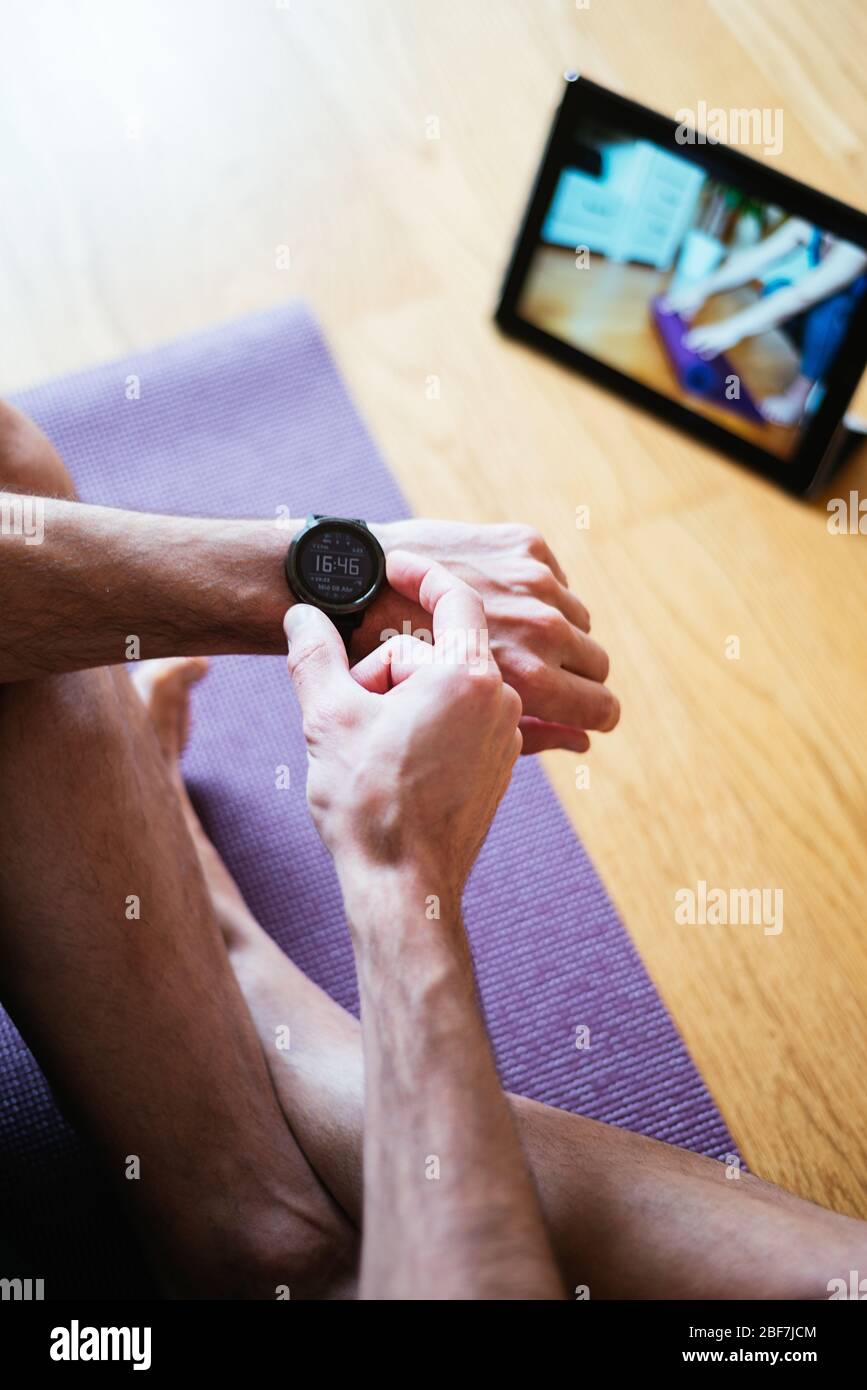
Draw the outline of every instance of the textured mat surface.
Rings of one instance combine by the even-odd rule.
[[[195,514],[275,516],[284,505],[296,516],[312,509],[384,520],[406,513],[406,505],[352,406],[317,329],[304,309],[296,304],[32,390],[17,401],[58,444],[86,500],[134,508]],[[538,766],[525,758],[519,768],[471,880],[466,907],[483,1000],[504,1083],[514,1091],[720,1158],[733,1143],[602,886]],[[196,696],[195,724],[185,769],[204,819],[257,916],[297,963],[350,1009],[357,1003],[353,963],[335,877],[307,816],[304,795],[305,759],[297,712],[281,658],[219,658]],[[0,1222],[25,1267],[1,1272],[47,1278],[46,1294],[126,1297],[144,1287],[140,1264],[83,1146],[59,1115],[41,1074],[6,1016],[0,1019],[0,1154],[3,1176]],[[290,767],[290,790],[275,790],[275,767]],[[576,1028],[589,1027],[590,1048],[576,1049]],[[130,377],[138,377],[140,399],[126,400]]]

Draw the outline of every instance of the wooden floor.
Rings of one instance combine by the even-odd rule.
[[[490,521],[518,517],[542,527],[566,566],[612,656],[612,679],[624,705],[622,727],[593,746],[591,789],[576,790],[575,757],[552,754],[547,768],[752,1169],[828,1204],[867,1216],[867,663],[864,538],[828,534],[825,511],[790,499],[568,372],[497,336],[490,319],[501,272],[567,65],[670,113],[683,106],[783,108],[781,168],[856,203],[867,185],[866,11],[859,0],[595,0],[584,10],[566,0],[262,0],[107,0],[103,3],[8,0],[0,49],[0,330],[0,389],[6,391],[297,295],[306,295],[323,324],[364,414],[417,512]],[[773,886],[784,889],[784,932],[675,924],[674,892],[702,880],[721,888]],[[837,486],[867,489],[863,460]],[[590,529],[574,528],[580,505],[590,506]],[[740,639],[740,659],[726,659],[731,636]]]

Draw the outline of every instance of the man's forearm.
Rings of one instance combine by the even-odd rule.
[[[428,889],[418,877],[384,870],[359,878],[342,874],[358,967],[365,1066],[365,1088],[363,1297],[435,1299],[491,1298],[544,1299],[562,1296],[536,1193],[496,1071],[479,1009],[467,944],[456,907],[443,907],[439,920],[426,918]]]
[[[294,528],[275,521],[198,519],[137,513],[48,498],[34,498],[39,511],[41,539],[34,544],[5,524],[0,539],[0,591],[3,595],[3,621],[0,639],[0,681],[20,680],[51,673],[119,663],[136,658],[234,652],[279,652],[285,649],[281,620],[291,600],[282,565]],[[24,499],[4,494],[10,519]]]

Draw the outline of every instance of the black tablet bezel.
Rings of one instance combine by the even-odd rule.
[[[674,136],[681,124],[583,78],[569,75],[505,277],[495,318],[503,332],[538,348],[746,464],[787,489],[802,495],[819,487],[827,475],[844,412],[860,380],[867,357],[867,295],[854,314],[823,402],[802,434],[799,446],[789,458],[782,459],[592,356],[551,335],[519,316],[516,307],[577,119],[588,115],[619,130],[655,141],[659,146],[710,171],[714,176],[737,184],[747,193],[779,205],[842,238],[867,247],[867,215],[723,144],[679,143]]]

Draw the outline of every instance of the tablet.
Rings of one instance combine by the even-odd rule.
[[[828,478],[844,439],[843,413],[860,379],[867,355],[867,216],[781,173],[769,163],[749,158],[685,123],[667,118],[571,73],[565,89],[506,276],[495,319],[504,331],[556,357],[750,465],[796,493],[815,491]],[[732,111],[732,120],[752,113]]]

